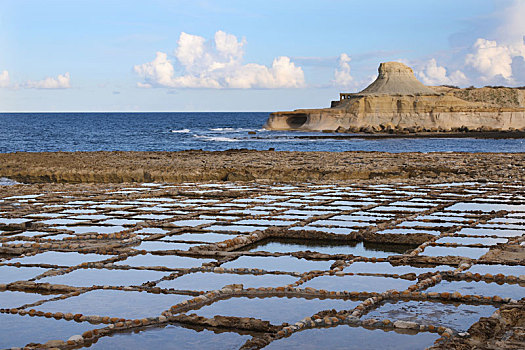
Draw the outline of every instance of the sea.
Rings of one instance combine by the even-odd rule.
[[[270,112],[207,112],[191,113],[179,112],[177,113],[0,113],[0,153],[23,152],[88,151],[170,151],[193,150],[220,151],[231,149],[265,150],[272,149],[279,151],[326,151],[331,152],[354,151],[420,152],[525,152],[525,139],[433,138],[414,139],[410,138],[372,139],[361,138],[341,139],[319,138],[321,139],[300,138],[304,136],[320,136],[327,137],[326,133],[286,131],[269,131],[262,128]]]

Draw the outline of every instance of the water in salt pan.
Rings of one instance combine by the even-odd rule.
[[[498,296],[503,298],[508,297],[518,300],[525,296],[525,285],[515,284],[505,284],[489,283],[482,281],[477,282],[473,281],[443,281],[438,284],[428,289],[427,292],[447,292],[452,293],[456,291],[463,295],[477,295],[493,297],[494,296]]]
[[[383,349],[387,348],[390,350],[423,349],[433,345],[434,341],[440,336],[434,333],[418,333],[410,334],[384,330],[379,329],[371,330],[364,328],[356,328],[345,325],[332,328],[325,328],[309,329],[296,333],[289,337],[280,339],[273,342],[263,349],[312,350],[322,349],[347,350],[360,350]]]
[[[351,254],[356,256],[373,257],[385,257],[396,254],[402,254],[408,250],[411,250],[417,247],[417,245],[405,245],[385,244],[344,241],[324,240],[282,239],[267,239],[243,248],[242,250],[255,251],[265,251],[274,253],[281,252],[312,251],[327,254]]]
[[[75,270],[66,274],[46,277],[37,281],[42,283],[63,284],[78,287],[90,287],[94,285],[102,286],[106,285],[113,286],[123,286],[140,285],[146,282],[159,280],[160,279],[168,274],[167,272],[152,271],[146,270],[126,270],[104,269],[96,269],[91,268],[87,269],[81,269]]]
[[[57,219],[52,219],[40,221],[40,223],[47,225],[55,226],[56,225],[70,225],[77,224],[81,222],[80,220],[75,220],[67,218],[55,218]]]
[[[457,203],[447,208],[447,210],[468,212],[475,211],[491,212],[492,211],[499,211],[503,210],[508,211],[525,211],[525,205],[518,205],[500,204],[478,203],[474,203],[460,202],[462,203]]]
[[[339,299],[328,299],[284,297],[250,298],[246,297],[236,297],[218,301],[210,305],[205,306],[198,310],[194,311],[197,315],[212,318],[216,315],[242,317],[249,317],[268,321],[275,325],[279,325],[285,322],[292,324],[297,322],[306,317],[309,317],[323,310],[352,310],[363,301],[358,301]]]
[[[205,228],[206,230],[213,231],[231,231],[235,232],[248,233],[260,230],[264,230],[268,227],[263,226],[233,225],[215,225]]]
[[[354,262],[349,266],[344,268],[344,273],[365,273],[388,274],[396,274],[401,275],[409,273],[414,273],[417,275],[424,273],[432,272],[453,270],[455,268],[447,265],[440,265],[433,267],[414,266],[408,265],[393,265],[388,262],[379,262],[375,263],[369,262]]]
[[[31,214],[26,216],[26,217],[31,218],[56,218],[65,216],[67,214],[53,213],[37,213],[35,214]]]
[[[460,256],[467,257],[473,259],[478,259],[489,251],[489,248],[465,247],[457,247],[435,246],[427,246],[422,253],[418,254],[424,256]]]
[[[314,270],[329,270],[334,261],[321,261],[301,259],[289,256],[271,257],[247,256],[242,256],[234,260],[220,265],[225,268],[253,268],[262,269],[268,271],[274,271],[297,272],[302,273]]]
[[[383,221],[388,220],[388,218],[380,216],[376,216],[362,215],[348,214],[350,215],[340,215],[334,216],[330,219],[334,220],[353,221],[361,221],[372,222]]]
[[[440,231],[428,230],[424,230],[408,228],[395,228],[391,229],[386,229],[381,231],[375,232],[378,234],[397,234],[401,235],[412,234],[423,234],[436,235],[436,236],[440,234]]]
[[[348,227],[350,228],[355,227],[365,227],[370,226],[369,222],[348,221],[342,220],[338,220],[329,219],[325,220],[318,220],[311,223],[312,226],[329,226]]]
[[[0,217],[0,224],[10,225],[11,224],[20,224],[32,221],[31,219],[19,218],[6,218]]]
[[[199,242],[213,243],[220,242],[236,237],[236,235],[232,235],[220,233],[215,233],[211,232],[207,233],[193,232],[186,232],[188,233],[176,234],[170,235],[162,238],[162,240],[184,241]]]
[[[109,234],[114,233],[120,232],[126,229],[122,226],[66,226],[63,227],[55,227],[58,229],[63,229],[67,230],[72,231],[76,234],[91,233]]]
[[[525,265],[514,265],[516,266],[509,265],[493,264],[495,265],[481,264],[475,264],[470,267],[466,272],[477,273],[484,275],[488,273],[494,275],[498,274],[502,274],[508,276],[510,275],[518,277],[525,274]]]
[[[506,243],[508,240],[504,238],[500,238],[468,237],[459,237],[448,236],[440,238],[435,242],[438,244],[450,243],[466,245],[480,244],[485,245],[496,245],[502,243]]]
[[[45,235],[48,235],[49,233],[50,232],[42,231],[23,231],[25,232],[17,233],[16,235],[12,235],[14,236],[34,237]]]
[[[136,224],[142,220],[123,219],[110,219],[108,220],[107,220],[100,222],[100,224],[116,226],[131,226]]]
[[[27,304],[31,304],[41,300],[45,300],[51,298],[56,297],[56,295],[44,295],[36,293],[28,293],[20,291],[0,291],[0,308],[17,308]]]
[[[0,337],[0,348],[22,347],[31,342],[45,343],[50,340],[57,339],[67,339],[71,336],[77,334],[81,334],[86,331],[97,327],[86,322],[79,323],[74,321],[56,320],[54,318],[36,317],[24,316],[0,313],[0,323],[2,326],[2,337]]]
[[[174,221],[170,223],[176,226],[189,226],[193,227],[202,225],[209,224],[215,222],[215,220],[177,220],[179,221]]]
[[[426,208],[414,207],[410,207],[390,206],[380,206],[370,209],[370,211],[374,212],[378,211],[379,212],[415,212],[424,211],[428,209]]]
[[[197,244],[180,243],[176,243],[163,241],[142,241],[139,245],[133,246],[129,246],[132,248],[138,250],[154,251],[177,250],[187,250]]]
[[[524,230],[511,230],[499,229],[477,228],[472,228],[468,227],[461,230],[457,232],[458,234],[478,236],[486,236],[509,237],[520,237],[524,234]]]
[[[89,349],[111,349],[116,350],[139,349],[189,350],[202,349],[211,350],[238,349],[247,341],[251,339],[251,335],[231,332],[222,329],[216,330],[210,330],[199,327],[189,328],[185,328],[176,324],[167,324],[166,326],[144,329],[139,331],[129,332],[121,332],[98,339],[98,341],[90,346]]]
[[[111,218],[111,216],[100,214],[88,214],[84,215],[80,215],[68,217],[71,219],[79,220],[84,221],[90,221],[103,220]]]
[[[479,320],[480,317],[489,317],[497,308],[492,305],[478,305],[443,303],[424,301],[400,301],[384,303],[375,309],[374,309],[362,318],[388,319],[394,322],[397,320],[409,321],[427,325],[442,326],[455,330],[459,332],[468,330],[471,325]]]
[[[134,232],[134,233],[139,234],[164,234],[170,231],[161,228],[157,228],[153,227],[151,228],[143,228]]]
[[[73,297],[47,302],[35,308],[40,311],[48,312],[77,313],[81,313],[85,315],[93,315],[114,317],[131,319],[160,316],[163,311],[168,309],[172,306],[193,297],[187,295],[171,294],[154,294],[145,292],[112,290],[93,290]]]
[[[294,231],[299,231],[303,230],[308,231],[315,231],[328,233],[344,235],[347,235],[353,232],[355,232],[355,230],[347,228],[337,227],[333,228],[323,227],[314,226],[310,225],[305,225],[307,226],[298,226],[290,228],[289,230]]]
[[[430,227],[434,228],[447,227],[460,226],[461,224],[460,223],[446,222],[435,222],[415,221],[406,221],[396,225],[399,227]]]
[[[237,225],[256,225],[275,226],[287,226],[291,225],[296,222],[292,221],[275,220],[261,219],[244,219],[246,220],[241,220],[234,223]]]
[[[208,291],[220,289],[225,286],[231,284],[243,284],[244,288],[275,287],[284,286],[296,282],[300,278],[287,275],[264,274],[260,275],[244,274],[201,272],[195,273],[187,274],[178,277],[172,280],[167,280],[159,282],[156,286],[163,288],[170,288],[180,290],[189,290]]]
[[[211,259],[195,258],[182,256],[170,255],[158,255],[148,254],[142,255],[138,255],[129,257],[125,260],[117,262],[116,264],[121,265],[127,265],[136,267],[139,266],[162,266],[175,269],[180,268],[185,268],[200,267],[203,263],[215,261]]]
[[[165,220],[172,217],[171,215],[152,214],[142,214],[134,216],[133,215],[132,219],[141,220]]]
[[[102,261],[114,257],[113,255],[94,254],[90,253],[89,254],[85,254],[74,252],[65,252],[47,251],[36,255],[13,259],[9,262],[18,262],[22,264],[47,264],[61,266],[75,266],[80,264],[84,262],[91,262]]]
[[[345,276],[324,276],[316,277],[302,284],[300,288],[310,287],[316,289],[324,289],[330,291],[337,291],[376,292],[381,293],[390,289],[395,289],[399,291],[407,290],[406,289],[415,282],[409,280],[375,276],[343,275]]]
[[[47,269],[38,267],[26,267],[4,266],[0,266],[0,283],[5,284],[11,283],[17,281],[24,280],[28,280],[37,276],[48,270]]]

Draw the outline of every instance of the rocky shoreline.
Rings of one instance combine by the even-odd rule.
[[[423,131],[418,128],[407,128],[400,131],[388,131],[383,128],[376,132],[373,128],[365,128],[357,131],[347,130],[341,128],[335,131],[326,131],[326,135],[301,135],[293,137],[299,139],[366,139],[415,138],[465,138],[488,139],[518,139],[525,138],[525,131],[474,131],[466,130],[453,132]]]
[[[411,68],[399,62],[386,62],[380,64],[377,79],[365,89],[356,93],[340,93],[340,101],[332,101],[330,108],[308,109],[298,109],[293,111],[275,112],[270,115],[265,125],[268,130],[282,130],[363,132],[412,133],[427,132],[446,133],[462,131],[486,132],[491,131],[516,131],[525,129],[525,116],[524,93],[523,88],[491,87],[477,88],[471,87],[463,89],[449,86],[426,86],[417,80]]]
[[[525,153],[463,153],[459,152],[425,153],[345,152],[307,152],[257,151],[240,149],[214,152],[197,150],[176,152],[85,152],[9,153],[0,154],[0,176],[26,183],[102,183],[145,182],[149,181],[178,183],[188,181],[278,181],[282,182],[311,181],[371,180],[380,182],[398,179],[408,180],[415,179],[433,181],[502,180],[525,180]]]

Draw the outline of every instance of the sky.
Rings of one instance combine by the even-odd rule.
[[[326,107],[342,93],[360,91],[376,78],[379,62],[400,61],[412,67],[419,80],[428,85],[482,86],[491,85],[525,86],[525,0],[385,0],[251,1],[101,0],[0,0],[0,112],[40,111],[269,111]]]

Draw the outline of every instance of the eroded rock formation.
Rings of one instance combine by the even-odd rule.
[[[273,130],[292,130],[315,131],[327,130],[353,132],[441,132],[462,131],[525,130],[525,90],[506,88],[459,89],[447,87],[427,87],[417,80],[411,68],[399,62],[387,62],[380,65],[378,78],[361,92],[341,95],[340,101],[334,101],[331,108],[317,109],[301,109],[293,111],[272,113],[264,127]]]

